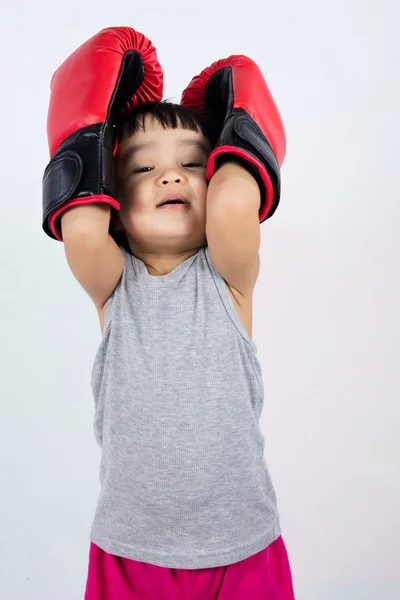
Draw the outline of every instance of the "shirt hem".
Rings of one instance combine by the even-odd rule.
[[[180,569],[191,569],[210,568],[229,565],[246,559],[263,550],[275,541],[281,534],[280,524],[276,524],[269,528],[267,532],[249,544],[223,552],[217,551],[205,551],[200,554],[195,552],[188,551],[183,554],[175,554],[172,552],[154,552],[98,536],[92,532],[91,541],[105,552],[120,557],[147,563],[162,567]]]

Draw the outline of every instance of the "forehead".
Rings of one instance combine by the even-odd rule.
[[[141,125],[138,130],[132,134],[125,137],[120,141],[117,152],[119,161],[123,163],[133,156],[141,152],[163,150],[167,145],[169,150],[187,147],[197,148],[208,155],[211,150],[208,140],[200,130],[195,131],[178,126],[177,128],[164,128],[155,118],[150,115],[145,115],[144,122],[144,126]]]

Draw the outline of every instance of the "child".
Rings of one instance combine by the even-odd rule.
[[[95,436],[102,449],[100,473],[101,489],[92,528],[86,600],[181,599],[215,600],[290,600],[294,598],[289,564],[280,528],[276,497],[263,455],[264,441],[258,424],[263,404],[262,374],[252,336],[252,296],[259,269],[259,213],[263,200],[273,211],[280,197],[277,184],[263,192],[262,176],[243,163],[246,149],[217,161],[216,150],[225,148],[216,114],[209,121],[190,107],[190,92],[180,105],[162,103],[153,88],[152,97],[136,103],[134,110],[119,112],[112,125],[118,148],[114,159],[116,189],[110,193],[110,187],[74,190],[60,212],[60,191],[43,194],[47,230],[63,241],[70,269],[92,299],[98,312],[103,338],[96,355],[92,373],[92,386],[95,403]],[[62,143],[56,159],[65,163],[71,149]],[[95,118],[86,128],[75,130],[81,136],[97,127]],[[108,130],[112,112],[109,105],[101,130]],[[85,142],[75,144],[86,158]],[[216,165],[208,183],[211,158]],[[142,60],[147,40],[139,44]],[[157,73],[153,50],[152,74]]]

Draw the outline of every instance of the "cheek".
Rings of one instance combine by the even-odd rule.
[[[146,180],[136,181],[131,180],[126,182],[121,201],[121,210],[128,218],[133,212],[137,214],[148,211],[152,206],[151,182]]]
[[[119,189],[122,199],[126,202],[132,202],[132,200],[137,194],[137,192],[140,187],[137,180],[135,182],[135,178],[131,177],[127,177],[120,185]]]
[[[199,199],[203,199],[205,200],[207,192],[208,186],[208,181],[203,177],[199,178],[198,178],[194,184],[194,187],[196,191],[196,194]]]

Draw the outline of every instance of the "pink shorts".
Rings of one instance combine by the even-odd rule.
[[[283,538],[279,538],[263,550],[254,555],[236,563],[225,566],[197,569],[178,569],[162,567],[134,560],[118,557],[107,553],[91,542],[89,564],[85,600],[295,600],[289,562]]]

